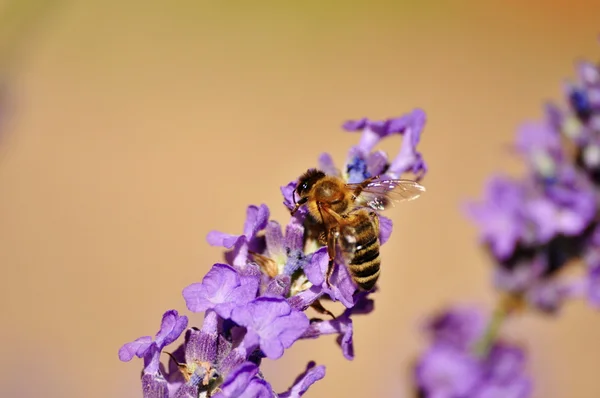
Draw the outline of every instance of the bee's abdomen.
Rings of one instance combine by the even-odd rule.
[[[360,239],[357,243],[357,249],[349,265],[349,270],[353,279],[362,290],[371,290],[377,281],[380,271],[379,241],[376,235],[366,235],[364,239]]]

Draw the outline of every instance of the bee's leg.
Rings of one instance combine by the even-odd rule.
[[[317,311],[319,313],[331,316],[333,320],[334,319],[336,318],[334,314],[325,308],[324,307],[320,301],[321,300],[315,300],[311,305],[311,307]]]
[[[330,279],[334,270],[334,262],[336,255],[336,240],[338,232],[337,227],[329,228],[327,239],[327,246],[329,259],[327,272],[326,275],[326,282],[328,287],[331,287]]]
[[[317,202],[317,206],[326,229],[327,237],[327,249],[329,258],[328,267],[326,275],[326,282],[328,287],[331,287],[330,278],[334,269],[334,261],[336,257],[336,242],[339,234],[338,227],[342,221],[342,217],[334,211],[325,203],[321,202]]]
[[[356,200],[356,199],[369,184],[373,181],[379,179],[379,176],[374,176],[368,178],[363,181],[357,186],[353,192],[353,199]]]
[[[293,216],[299,208],[307,202],[308,198],[307,197],[303,197],[305,198],[302,198],[296,202],[294,207],[291,211],[291,215]]]

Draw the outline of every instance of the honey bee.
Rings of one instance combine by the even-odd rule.
[[[332,273],[338,245],[341,249],[344,261],[353,280],[361,290],[370,291],[375,285],[380,274],[379,239],[379,223],[378,212],[389,208],[396,202],[415,200],[425,191],[424,187],[415,181],[403,179],[381,179],[377,176],[369,178],[360,183],[347,183],[341,178],[328,175],[318,169],[310,169],[299,178],[293,196],[295,205],[291,212],[292,216],[301,206],[306,205],[308,212],[307,222],[309,228],[319,234],[321,243],[327,246],[329,260],[326,280],[328,285]],[[296,194],[299,198],[296,202]]]

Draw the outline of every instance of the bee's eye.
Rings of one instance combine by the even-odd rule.
[[[301,185],[301,190],[304,191],[308,189],[308,184],[309,183],[305,182]]]

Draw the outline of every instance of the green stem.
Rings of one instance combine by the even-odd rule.
[[[474,345],[474,353],[477,358],[486,358],[491,348],[496,340],[503,322],[506,319],[509,312],[508,306],[501,302],[497,307],[492,316],[482,336]]]

